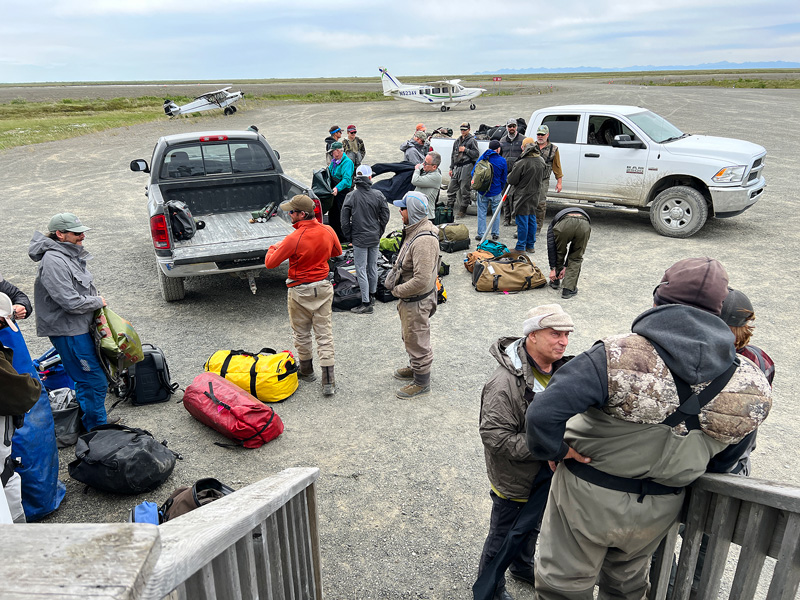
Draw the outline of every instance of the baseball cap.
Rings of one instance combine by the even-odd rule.
[[[537,134],[549,134],[549,127],[546,125],[540,125],[537,130]]]
[[[523,148],[529,145],[534,144],[535,144],[535,140],[534,139],[529,137],[525,137],[522,142],[522,146]]]
[[[659,306],[666,304],[681,304],[698,308],[719,316],[724,302],[728,294],[728,275],[723,265],[715,259],[707,257],[685,259],[679,261],[666,270],[659,284],[654,290],[654,303]]]
[[[355,125],[348,125],[347,128],[347,132],[350,133],[350,132],[355,133],[357,132],[357,129]]]
[[[527,336],[530,332],[551,328],[557,331],[565,331],[570,332],[574,331],[574,322],[559,304],[545,304],[529,310],[523,323],[523,336]]]
[[[427,211],[427,196],[421,192],[413,191],[408,191],[402,199],[393,201],[394,205],[400,208],[407,208],[407,203],[408,199],[413,198],[415,199],[424,205]]]
[[[426,128],[424,124],[422,123],[418,123],[416,126],[415,130],[418,131],[426,131]]]
[[[747,296],[742,292],[734,289],[730,289],[727,296],[723,302],[720,316],[725,323],[731,327],[742,327],[748,324],[754,314],[754,310],[751,302]]]
[[[361,165],[357,168],[356,172],[356,175],[370,177],[374,174],[373,173],[371,167],[368,165]]]
[[[314,202],[308,195],[295,195],[290,201],[280,204],[280,209],[286,212],[291,210],[298,211],[302,211],[308,214],[312,214],[314,211]]]
[[[61,231],[67,231],[75,233],[82,233],[91,229],[83,225],[76,215],[69,213],[59,213],[52,217],[47,228],[50,232]]]
[[[334,125],[330,127],[329,132],[331,135],[333,134],[341,131],[341,129],[338,125]]]
[[[336,141],[338,142],[333,142],[330,149],[332,150],[343,149],[343,145],[342,142]]]
[[[512,125],[516,127],[518,125],[517,120],[513,118],[509,118],[506,124],[507,127]]]
[[[426,133],[422,131],[416,131],[413,136],[423,141],[426,141],[427,137]]]
[[[4,293],[0,293],[0,319],[4,320],[7,325],[14,331],[17,333],[18,329],[12,317],[13,313],[14,313],[13,304],[9,296]]]
[[[465,129],[470,129],[470,125],[469,122],[462,122],[460,126],[460,129],[464,130]]]

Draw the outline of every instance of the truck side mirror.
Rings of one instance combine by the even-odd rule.
[[[644,143],[638,140],[632,140],[630,136],[626,134],[621,134],[614,136],[612,146],[617,147],[639,149],[644,149],[645,147]]]
[[[149,173],[150,170],[146,161],[142,159],[137,159],[130,162],[130,170],[134,172],[140,172]]]
[[[281,157],[279,151],[273,149],[273,151],[275,154],[277,159],[280,160]]]

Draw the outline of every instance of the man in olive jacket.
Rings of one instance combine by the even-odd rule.
[[[537,230],[536,211],[539,202],[540,190],[546,166],[539,152],[539,148],[532,138],[525,138],[522,143],[522,153],[515,163],[507,179],[508,184],[512,186],[512,192],[508,195],[513,195],[513,213],[517,228],[517,242],[514,250],[533,252],[535,243]]]
[[[573,320],[557,303],[537,307],[529,311],[523,324],[523,338],[503,337],[492,345],[490,352],[499,364],[482,391],[479,429],[483,444],[488,477],[491,487],[492,510],[489,530],[480,560],[479,575],[497,554],[505,538],[528,499],[534,479],[540,468],[548,468],[546,464],[533,458],[526,445],[526,411],[535,394],[545,389],[551,377],[569,358],[564,356],[568,343],[569,334],[574,330]],[[533,558],[538,533],[538,529],[529,532],[509,569],[513,577],[533,583]],[[495,591],[495,598],[502,600],[510,598],[502,578]]]

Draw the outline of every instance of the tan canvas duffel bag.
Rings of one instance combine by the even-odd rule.
[[[530,259],[525,253],[506,253],[498,257],[479,260],[474,265],[472,282],[477,291],[509,291],[522,291],[541,287],[546,284],[546,279],[542,272]]]
[[[468,253],[464,263],[465,268],[472,274],[474,270],[474,266],[477,261],[494,257],[494,256],[491,252],[480,250],[475,250],[475,251]]]

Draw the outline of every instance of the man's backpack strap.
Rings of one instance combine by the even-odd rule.
[[[672,428],[685,421],[688,430],[700,429],[699,415],[702,409],[721,392],[733,376],[740,364],[738,356],[728,369],[709,383],[707,387],[697,394],[692,391],[691,386],[670,369],[674,381],[679,395],[680,405],[677,410],[660,422]],[[667,353],[657,344],[648,340],[662,359]]]

